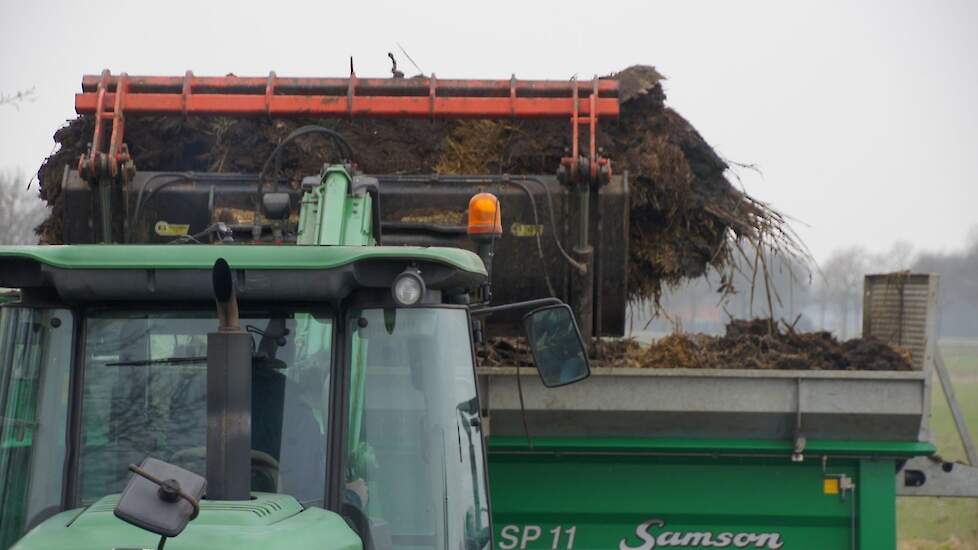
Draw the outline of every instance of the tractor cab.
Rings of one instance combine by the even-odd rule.
[[[542,377],[547,386],[573,382],[588,375],[586,354],[571,310],[554,299],[492,307],[486,304],[487,268],[479,254],[458,248],[373,246],[369,224],[332,226],[331,209],[340,203],[349,223],[352,209],[369,212],[369,194],[358,194],[344,169],[328,169],[304,200],[303,228],[320,240],[356,226],[358,243],[314,246],[224,242],[214,244],[37,246],[0,248],[0,286],[19,289],[19,298],[0,307],[0,406],[4,412],[0,448],[0,546],[19,548],[150,548],[174,536],[180,548],[245,548],[274,545],[279,548],[480,549],[490,545],[491,532],[484,443],[474,364],[474,339],[484,318],[499,310],[523,309]],[[165,499],[161,480],[158,500],[122,514],[127,496],[150,460],[206,480],[203,499]],[[151,528],[161,506],[184,507],[188,513],[176,533]]]

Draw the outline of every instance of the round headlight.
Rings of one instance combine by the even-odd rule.
[[[402,273],[395,279],[393,287],[393,296],[396,303],[401,306],[409,306],[414,305],[420,302],[425,292],[425,287],[424,282],[419,273],[413,269]]]

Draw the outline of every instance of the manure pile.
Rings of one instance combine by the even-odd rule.
[[[661,76],[652,66],[633,66],[613,76],[620,80],[621,115],[618,121],[604,121],[599,127],[599,142],[618,173],[629,171],[632,194],[631,201],[628,288],[631,299],[657,303],[663,285],[675,285],[684,279],[700,277],[710,268],[729,275],[738,255],[759,242],[776,253],[805,256],[804,249],[780,213],[737,189],[725,176],[728,165],[684,118],[666,105]],[[569,123],[565,120],[544,121],[374,120],[233,118],[168,116],[129,116],[126,125],[125,138],[138,170],[164,171],[258,172],[276,145],[293,130],[306,124],[318,124],[340,131],[352,145],[359,167],[366,173],[416,174],[431,173],[553,173],[569,144]],[[63,198],[60,187],[65,166],[74,166],[92,137],[92,116],[82,116],[70,121],[53,135],[61,148],[47,159],[38,172],[41,196],[52,208],[52,216],[37,228],[42,243],[62,243]],[[324,162],[335,161],[334,150],[320,137],[309,137],[284,150],[282,172],[289,176],[317,174]]]
[[[726,327],[726,333],[722,336],[671,334],[648,346],[643,346],[631,339],[601,340],[593,351],[592,361],[595,366],[645,368],[753,369],[912,371],[908,350],[894,348],[875,337],[858,338],[840,342],[827,332],[800,333],[787,326],[782,329],[768,319],[732,320]],[[478,353],[479,366],[530,366],[532,361],[524,339],[500,338],[481,348]]]

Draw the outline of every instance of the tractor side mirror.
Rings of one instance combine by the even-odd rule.
[[[199,512],[199,501],[206,488],[206,482],[203,477],[168,463],[149,457],[139,466],[130,465],[129,468],[133,473],[114,511],[114,515],[126,522],[166,538],[175,537],[181,533],[189,522],[195,518]],[[162,541],[159,547],[163,547]]]
[[[536,309],[527,314],[523,320],[528,343],[543,384],[547,387],[556,387],[573,383],[587,378],[590,373],[589,361],[584,343],[570,307],[565,304],[557,304]]]

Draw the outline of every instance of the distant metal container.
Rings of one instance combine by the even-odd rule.
[[[864,285],[863,336],[873,336],[890,344],[911,350],[911,362],[915,370],[922,370],[931,362],[933,341],[929,336],[934,333],[936,317],[936,301],[939,278],[938,274],[914,274],[904,272],[898,273],[866,275]]]

